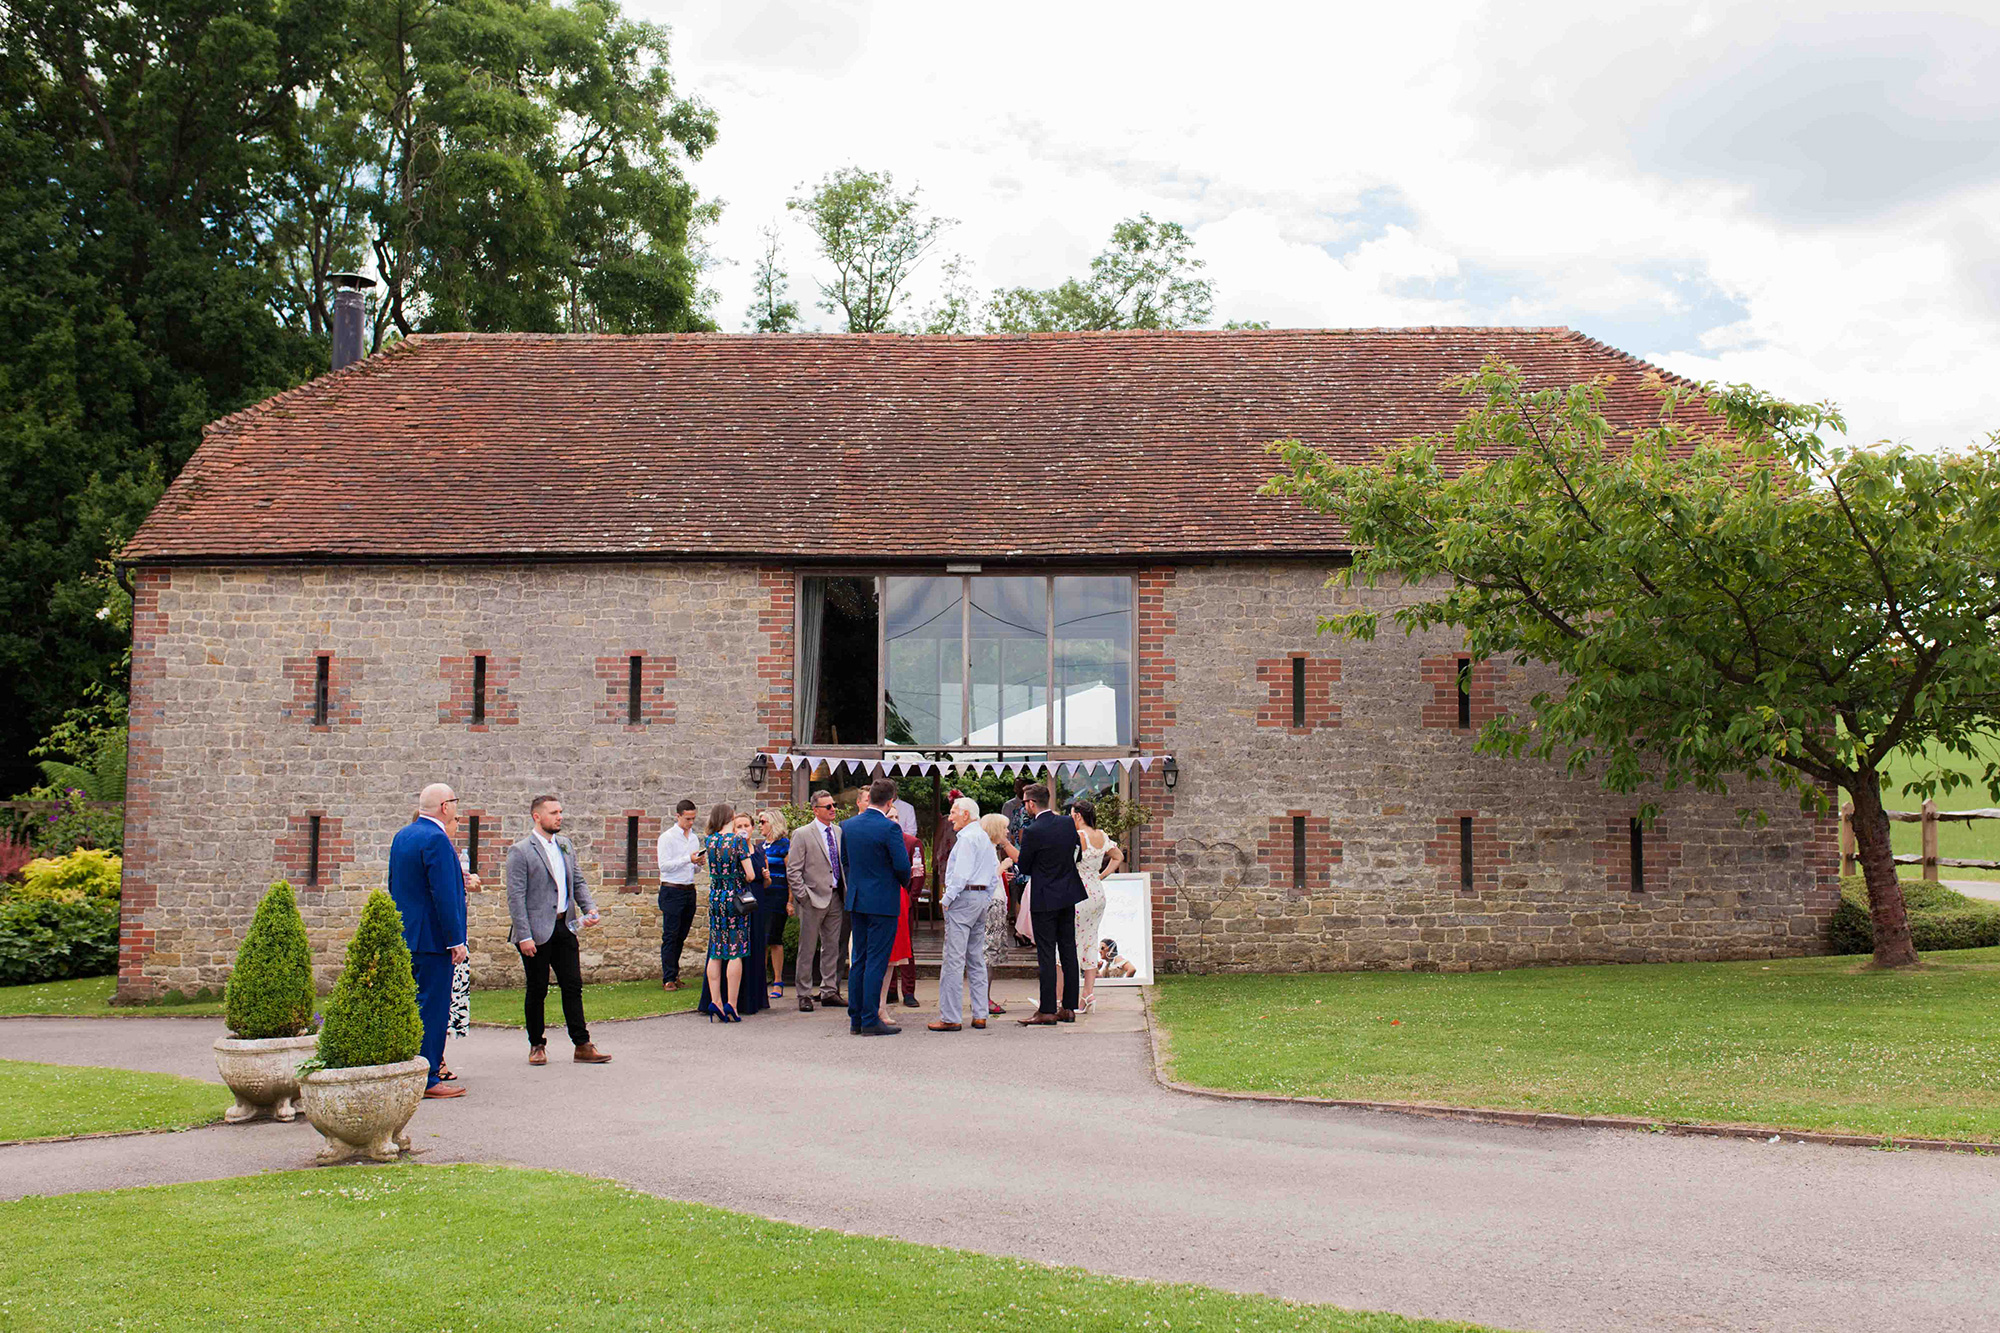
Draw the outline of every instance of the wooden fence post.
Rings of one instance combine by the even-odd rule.
[[[1841,805],[1839,834],[1840,846],[1840,874],[1844,877],[1856,873],[1856,847],[1853,823],[1854,804],[1849,800]]]
[[[1921,806],[1921,836],[1922,878],[1927,881],[1939,880],[1939,858],[1937,808],[1934,800],[1926,799]]]

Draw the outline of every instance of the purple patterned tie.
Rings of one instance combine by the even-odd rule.
[[[839,887],[841,880],[841,870],[836,849],[831,825],[822,825],[831,869],[836,887]]]

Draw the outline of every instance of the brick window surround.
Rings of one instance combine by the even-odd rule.
[[[1177,715],[1173,698],[1177,663],[1172,651],[1177,619],[1167,602],[1176,582],[1173,566],[1142,567],[1135,579],[1136,660],[1135,665],[1136,704],[1135,741],[1142,755],[1172,754]],[[1149,772],[1136,774],[1136,799],[1153,813],[1153,822],[1140,836],[1143,844],[1137,849],[1145,864],[1162,868],[1172,863],[1174,844],[1165,832],[1174,813],[1177,793],[1166,789],[1160,764],[1154,763]],[[1177,942],[1169,922],[1180,909],[1176,875],[1155,874],[1152,888],[1153,950],[1156,969],[1170,971],[1180,966]]]
[[[625,726],[628,730],[640,730],[647,726],[672,724],[675,720],[675,702],[667,696],[667,684],[678,677],[675,657],[640,653],[635,651],[614,657],[595,658],[594,673],[604,684],[604,695],[597,703],[597,719],[600,724]],[[631,662],[634,657],[640,658],[639,719],[636,724],[631,719]],[[491,665],[489,660],[489,691]]]
[[[1283,889],[1288,897],[1301,898],[1332,887],[1332,868],[1342,861],[1343,843],[1330,835],[1330,818],[1299,809],[1269,819],[1266,837],[1258,843],[1258,861],[1268,869],[1270,887]],[[1304,818],[1305,883],[1301,886],[1296,875],[1296,820]]]
[[[482,880],[482,889],[504,889],[504,866],[510,844],[503,834],[503,817],[484,809],[461,809],[457,832],[453,840],[458,850],[469,858],[471,850],[470,839],[473,817],[479,821],[479,863],[475,870]]]
[[[1304,654],[1294,654],[1287,657],[1258,660],[1256,679],[1267,688],[1269,697],[1259,708],[1256,721],[1259,727],[1282,728],[1294,734],[1303,734],[1317,729],[1340,727],[1341,706],[1333,701],[1333,686],[1341,681],[1342,665],[1340,659],[1312,658]],[[1298,662],[1303,662],[1303,725],[1297,725],[1301,715],[1294,687],[1301,670]]]
[[[474,732],[482,732],[493,726],[518,725],[518,703],[512,687],[520,675],[520,658],[467,652],[463,655],[440,657],[439,676],[447,687],[447,697],[439,704],[439,721],[444,724],[469,726]],[[476,667],[475,658],[485,656],[485,698],[483,723],[473,724]]]
[[[602,885],[607,889],[628,893],[653,892],[658,890],[657,843],[663,828],[662,817],[637,809],[629,809],[606,818],[605,840],[598,857]],[[629,820],[637,817],[637,881],[628,883],[626,877],[626,855]]]
[[[353,686],[362,679],[362,663],[357,659],[328,652],[317,652],[283,660],[283,676],[291,685],[290,699],[280,711],[284,721],[308,724],[314,732],[328,732],[335,726],[355,724],[361,719],[352,699]],[[316,722],[319,660],[326,658],[328,671],[326,722]]]
[[[757,660],[758,699],[757,715],[768,745],[778,749],[794,743],[794,626],[796,587],[794,572],[784,567],[763,567],[758,570],[759,583],[766,599],[759,612],[759,632],[765,642]]]
[[[1468,658],[1462,655],[1426,658],[1420,660],[1422,679],[1432,686],[1432,698],[1423,706],[1421,725],[1425,728],[1477,730],[1505,712],[1496,703],[1497,667],[1489,661]],[[1461,664],[1465,662],[1469,700],[1469,727],[1460,727],[1460,693],[1459,684]]]
[[[1425,864],[1439,868],[1439,888],[1455,892],[1476,894],[1498,890],[1501,869],[1509,863],[1511,846],[1498,840],[1496,818],[1475,810],[1459,810],[1435,819],[1435,838],[1426,845]],[[1461,833],[1464,819],[1471,819],[1472,885],[1468,891],[1462,883]]]
[[[1594,862],[1604,870],[1606,891],[1615,893],[1652,892],[1667,889],[1671,873],[1681,865],[1682,843],[1668,840],[1664,821],[1657,821],[1650,827],[1642,827],[1643,885],[1635,890],[1631,872],[1631,817],[1606,819],[1604,838],[1594,844]]]
[[[351,864],[355,858],[351,841],[344,835],[340,818],[315,809],[287,816],[287,828],[275,841],[274,855],[280,874],[297,889],[331,887],[339,884],[341,867]],[[319,817],[320,826],[317,883],[309,883],[311,868],[311,824],[314,817]]]

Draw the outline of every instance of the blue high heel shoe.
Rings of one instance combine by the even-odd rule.
[[[723,1021],[735,1023],[743,1021],[732,1005],[725,1003],[722,1007],[722,1013]]]
[[[708,1022],[713,1023],[720,1017],[725,1022],[729,1021],[719,1009],[710,1002],[704,1001],[698,1005],[698,1011],[705,1015]]]

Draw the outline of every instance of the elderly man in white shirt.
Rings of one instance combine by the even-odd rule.
[[[973,1029],[986,1029],[989,1006],[989,978],[984,944],[986,919],[993,892],[1000,883],[998,860],[993,844],[979,823],[979,805],[967,796],[953,801],[948,817],[957,835],[945,868],[943,899],[945,935],[939,986],[940,1018],[927,1025],[932,1032],[960,1032],[964,992],[970,986]]]

